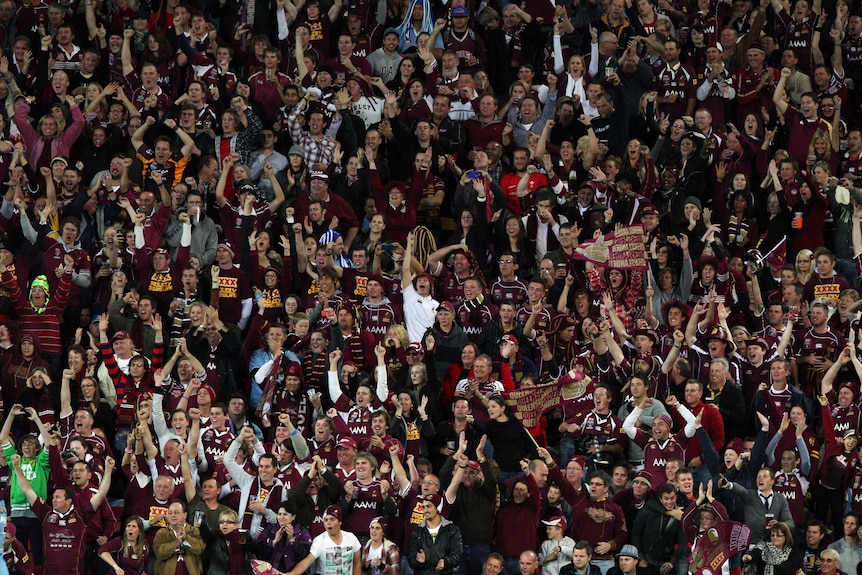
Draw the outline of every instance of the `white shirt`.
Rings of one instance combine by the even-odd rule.
[[[404,316],[409,338],[411,342],[422,342],[422,339],[427,330],[432,327],[436,318],[436,312],[439,302],[435,300],[430,296],[421,296],[415,289],[412,283],[402,287],[402,296]]]

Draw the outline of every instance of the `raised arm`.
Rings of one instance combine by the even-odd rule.
[[[29,505],[33,505],[38,500],[38,496],[32,487],[31,483],[24,474],[20,466],[20,455],[15,454],[12,458],[11,463],[15,471],[17,479],[18,487],[25,496]]]
[[[108,456],[105,460],[105,468],[97,493],[93,495],[90,501],[91,506],[94,511],[98,511],[98,509],[105,500],[110,489],[112,476],[115,466],[115,461],[113,457]]]
[[[789,106],[789,104],[784,100],[787,78],[791,75],[791,71],[787,68],[783,68],[781,71],[781,77],[777,85],[776,85],[773,97],[773,102],[775,105],[777,110],[783,115],[785,114]]]

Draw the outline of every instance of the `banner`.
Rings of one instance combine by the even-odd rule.
[[[574,251],[573,259],[589,261],[603,267],[623,269],[647,269],[647,255],[643,224],[634,224],[636,225],[625,226],[596,239],[585,242],[577,246]]]
[[[549,384],[527,387],[502,393],[513,412],[526,428],[531,428],[538,424],[543,414],[559,406],[563,400],[574,399],[584,394],[591,382],[591,378],[579,371],[571,370],[556,381]]]
[[[750,528],[740,522],[728,521],[722,521],[701,536],[692,554],[690,568],[691,575],[709,575],[720,574],[722,566],[725,562],[738,553],[747,550],[752,535]]]

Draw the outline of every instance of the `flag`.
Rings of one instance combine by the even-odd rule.
[[[589,261],[600,266],[621,269],[647,269],[647,253],[644,238],[644,229],[642,224],[621,227],[612,232],[581,244],[574,249],[573,259]]]
[[[527,429],[532,428],[538,424],[543,414],[561,405],[562,401],[576,398],[584,394],[592,380],[579,370],[571,370],[554,382],[544,385],[526,387],[502,393],[515,415]]]
[[[721,566],[732,557],[740,552],[748,549],[752,534],[750,529],[742,523],[733,521],[722,521],[712,528],[703,533],[692,554],[689,568],[692,575],[713,575],[721,572]]]

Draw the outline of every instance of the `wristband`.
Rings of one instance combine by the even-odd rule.
[[[290,433],[290,437],[294,437],[298,435],[299,435],[299,431],[296,429],[295,429],[291,432]]]

